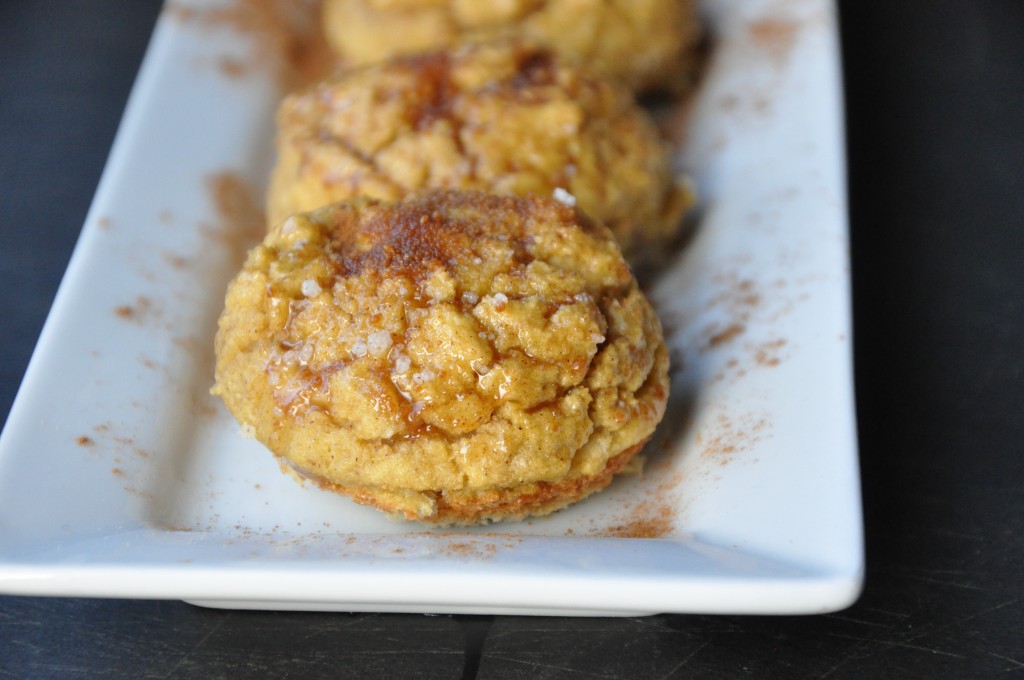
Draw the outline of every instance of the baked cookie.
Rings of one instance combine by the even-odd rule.
[[[430,523],[471,523],[547,514],[606,486],[648,440],[664,412],[668,390],[668,358],[659,323],[606,228],[557,200],[436,191],[395,203],[361,198],[292,216],[269,232],[229,287],[216,341],[215,390],[240,423],[300,476],[390,513]]]
[[[268,220],[272,226],[288,215],[360,195],[395,201],[416,190],[435,188],[474,189],[503,194],[574,197],[584,211],[609,226],[632,263],[660,250],[679,230],[682,214],[693,200],[683,181],[672,173],[669,154],[648,114],[635,104],[630,94],[540,48],[512,40],[462,46],[452,51],[401,58],[345,73],[285,99],[278,112],[277,163],[272,174],[268,200]]]
[[[357,66],[398,56],[446,48],[466,40],[487,40],[511,34],[523,36],[584,62],[597,72],[635,91],[652,89],[681,90],[693,79],[697,61],[695,54],[700,35],[694,0],[503,0],[494,2],[478,0],[326,0],[323,7],[323,22],[328,43],[344,61]]]

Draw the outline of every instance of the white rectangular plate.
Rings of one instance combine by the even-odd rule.
[[[212,339],[225,287],[259,226],[258,207],[272,160],[273,112],[280,94],[269,40],[173,7],[161,17],[87,221],[0,442],[0,591],[17,594],[185,599],[213,606],[364,611],[568,614],[634,614],[664,612],[808,613],[842,609],[860,593],[863,559],[851,368],[849,281],[840,80],[835,9],[829,0],[711,0],[703,6],[715,41],[708,73],[688,115],[678,117],[689,141],[680,162],[695,178],[703,201],[695,236],[651,290],[672,346],[675,373],[671,406],[643,475],[619,480],[607,491],[549,518],[477,529],[437,531],[401,522],[286,477],[260,444],[245,439],[221,405],[207,394],[212,381]]]

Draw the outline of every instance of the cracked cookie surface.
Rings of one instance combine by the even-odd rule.
[[[563,196],[610,227],[630,261],[635,263],[660,252],[679,230],[682,216],[693,200],[685,183],[671,171],[670,154],[648,114],[637,106],[629,93],[556,56],[551,52],[513,39],[393,60],[344,73],[285,99],[278,112],[277,157],[268,195],[268,220],[272,226],[291,214],[361,195],[395,201],[414,191],[433,188],[478,190],[513,195]]]
[[[299,475],[391,513],[428,522],[465,523],[546,514],[604,487],[635,455],[663,415],[668,389],[668,359],[658,320],[605,227],[574,208],[552,199],[524,199],[471,192],[435,191],[397,203],[360,198],[289,217],[270,232],[229,287],[216,341],[217,363],[215,389],[237,420]]]

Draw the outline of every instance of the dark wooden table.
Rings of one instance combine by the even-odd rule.
[[[672,678],[961,678],[1024,677],[1024,47],[1024,5],[1015,0],[873,2],[841,1],[847,99],[858,406],[868,555],[867,586],[859,603],[844,612],[816,617],[661,616],[632,619],[601,619],[235,612],[207,610],[176,602],[0,597],[0,677],[213,677]],[[156,0],[47,2],[8,0],[0,4],[0,348],[0,412],[7,413],[88,207],[160,3]]]

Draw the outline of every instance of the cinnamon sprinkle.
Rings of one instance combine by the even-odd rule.
[[[645,501],[632,510],[631,516],[626,523],[606,528],[602,532],[602,536],[617,538],[661,538],[671,533],[675,516],[675,509],[668,504],[660,503],[649,504]]]
[[[724,330],[712,336],[707,343],[707,347],[715,347],[725,343],[733,339],[744,332],[745,326],[741,324],[733,324]]]
[[[199,24],[207,28],[226,27],[249,39],[252,47],[247,58],[222,57],[217,65],[224,75],[235,78],[272,70],[282,90],[288,92],[327,77],[336,68],[336,61],[326,42],[321,24],[320,0],[234,0],[229,6],[212,9],[201,9],[170,2],[165,9],[168,15],[180,21]]]
[[[800,25],[793,21],[775,18],[759,20],[749,25],[749,33],[752,43],[762,49],[775,63],[782,63],[787,59],[795,44]]]
[[[237,265],[241,265],[241,260],[250,246],[261,240],[265,232],[265,215],[256,194],[238,173],[230,171],[221,171],[206,178],[207,189],[219,219],[217,227],[202,224],[203,233],[213,240],[222,244],[237,257]]]

